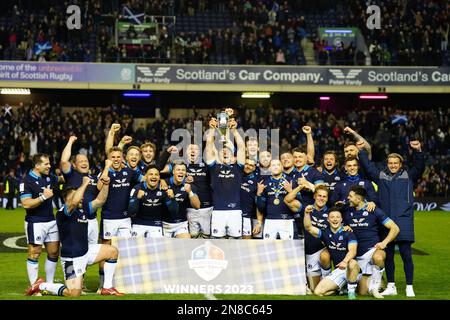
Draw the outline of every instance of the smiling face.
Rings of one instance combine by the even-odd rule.
[[[147,146],[141,149],[141,151],[142,157],[145,162],[148,163],[152,162],[155,156],[155,151],[152,146]]]
[[[151,189],[155,189],[157,186],[160,180],[160,175],[159,171],[155,168],[151,168],[147,171],[146,176],[146,181],[148,185]]]
[[[135,169],[137,166],[141,158],[141,155],[137,148],[132,148],[127,151],[126,160],[131,169]]]
[[[248,153],[248,156],[251,158],[256,158],[258,151],[258,141],[252,139],[247,141],[246,145]]]
[[[123,160],[123,155],[121,151],[111,151],[109,155],[109,158],[112,162],[112,168],[117,171],[120,170]]]
[[[284,153],[280,157],[282,164],[284,170],[288,170],[293,167],[294,163],[294,159],[292,154],[288,152]]]
[[[306,153],[302,152],[294,152],[293,155],[294,162],[294,166],[297,168],[303,168],[306,164],[306,162],[307,158]]]
[[[324,168],[329,172],[333,172],[337,165],[337,160],[335,154],[329,153],[324,155],[323,164]]]
[[[351,207],[356,207],[363,202],[364,202],[364,198],[359,195],[357,195],[354,191],[350,191],[348,197],[349,203]]]
[[[355,159],[351,159],[353,160],[347,160],[345,163],[345,169],[348,175],[351,176],[356,176],[358,173],[359,165],[357,160]]]
[[[397,157],[389,157],[387,160],[387,166],[389,170],[392,174],[396,174],[401,168],[402,167],[402,163],[400,159]]]
[[[180,185],[185,178],[186,176],[186,166],[183,164],[176,164],[173,169],[173,178],[175,183]]]
[[[73,164],[75,170],[83,174],[85,174],[89,172],[89,161],[86,155],[81,154],[77,154],[75,158],[75,162]]]
[[[270,162],[270,169],[273,176],[278,176],[282,174],[283,168],[280,160],[276,159],[275,159]]]
[[[316,207],[320,209],[323,208],[326,204],[328,200],[328,193],[326,190],[322,190],[318,189],[314,194],[314,196]]]
[[[244,170],[244,172],[246,175],[250,174],[255,171],[256,167],[256,162],[254,160],[250,159],[246,159]]]
[[[328,215],[328,219],[327,219],[330,225],[331,229],[336,230],[340,228],[342,224],[342,220],[343,221],[341,212],[337,211],[331,211]]]
[[[41,156],[43,157],[40,158],[41,162],[35,165],[35,169],[39,174],[44,175],[48,175],[51,167],[50,162],[48,157]]]
[[[271,162],[271,153],[268,151],[264,151],[260,153],[259,164],[260,162],[260,167],[264,168],[268,168],[270,166]]]

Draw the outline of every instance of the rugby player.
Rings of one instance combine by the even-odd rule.
[[[251,239],[253,235],[256,238],[262,238],[262,234],[263,216],[256,207],[256,197],[258,178],[256,174],[256,164],[254,160],[250,159],[246,159],[244,170],[243,180],[241,184],[241,198],[240,196],[243,219],[243,239]]]
[[[339,170],[338,169],[339,165],[337,155],[335,151],[328,150],[324,153],[322,163],[322,171],[321,173],[324,184],[328,187],[330,191],[330,196],[333,192],[336,184],[340,182],[341,179]]]
[[[328,226],[324,229],[316,227],[312,224],[311,218],[311,214],[315,209],[310,205],[305,208],[304,223],[305,228],[309,234],[322,241],[330,253],[334,268],[333,272],[320,281],[314,291],[316,295],[321,296],[330,295],[336,292],[337,289],[342,289],[347,282],[348,298],[352,300],[356,298],[355,292],[357,287],[357,281],[359,270],[358,264],[354,259],[357,252],[358,242],[354,234],[348,231],[344,231],[342,214],[337,207],[331,208],[328,214]]]
[[[195,187],[185,181],[187,176],[187,169],[185,163],[177,163],[173,165],[173,176],[165,182],[168,184],[168,190],[172,190],[174,195],[174,200],[178,203],[179,209],[171,211],[165,211],[166,215],[163,215],[163,233],[165,237],[172,238],[190,238],[187,219],[187,208],[190,206],[195,209],[199,209],[201,205],[200,199],[194,191]]]
[[[88,203],[96,198],[99,191],[97,187],[98,177],[90,173],[90,165],[88,157],[83,154],[76,154],[71,160],[72,148],[77,138],[76,136],[70,136],[68,141],[62,153],[60,164],[66,187],[67,186],[71,186],[77,188],[81,187],[84,175],[91,179],[82,200]],[[96,212],[89,215],[88,224],[88,235],[89,243],[98,243],[99,235],[97,216]]]
[[[359,162],[357,158],[351,157],[347,157],[344,162],[345,170],[347,175],[343,175],[341,181],[335,185],[335,189],[330,198],[330,202],[334,205],[338,202],[346,202],[350,189],[354,185],[358,185],[364,187],[368,193],[367,200],[368,201],[376,203],[377,201],[377,195],[373,185],[371,181],[364,179],[358,174],[359,170]]]
[[[40,153],[33,155],[32,162],[33,167],[19,185],[20,199],[23,207],[26,211],[25,222],[25,230],[28,246],[27,271],[30,284],[34,284],[38,278],[39,259],[42,249],[42,245],[44,245],[47,253],[47,257],[45,264],[46,281],[52,283],[53,281],[59,254],[59,240],[58,229],[53,211],[52,200],[53,194],[53,190],[57,185],[59,179],[55,176],[50,174],[51,167],[48,155]]]
[[[297,227],[294,222],[293,212],[300,212],[301,206],[298,201],[295,205],[287,204],[284,200],[285,196],[292,190],[292,186],[283,174],[283,169],[280,160],[271,160],[271,165],[270,167],[272,175],[264,181],[258,183],[257,192],[257,201],[258,211],[266,213],[263,234],[264,239],[276,239],[278,238],[283,240],[290,239],[297,239],[298,237]]]
[[[172,188],[166,191],[160,189],[160,174],[158,169],[154,165],[150,165],[147,170],[145,181],[135,186],[130,193],[129,212],[132,219],[132,236],[157,237],[163,237],[163,232],[162,221],[165,210],[170,211],[173,216],[177,215],[179,206],[177,201],[173,201],[174,195]]]
[[[207,165],[202,160],[200,149],[200,146],[194,144],[190,144],[187,149],[187,175],[193,178],[192,185],[196,188],[197,194],[200,200],[200,208],[196,209],[192,207],[187,208],[187,216],[189,227],[189,231],[192,238],[209,238],[211,234],[211,216],[213,209],[210,182],[210,173]]]
[[[61,243],[61,262],[64,274],[65,284],[54,283],[46,282],[42,279],[37,280],[27,291],[27,295],[32,295],[44,290],[54,295],[73,297],[81,296],[83,283],[83,276],[86,271],[86,267],[104,260],[105,279],[104,285],[100,293],[103,295],[108,295],[123,296],[123,294],[117,291],[112,284],[118,256],[118,249],[114,246],[102,244],[89,244],[88,237],[88,216],[93,214],[106,201],[109,181],[105,179],[102,184],[102,189],[94,200],[87,202],[83,202],[83,196],[90,183],[90,178],[85,175],[82,179],[82,184],[78,189],[70,186],[66,187],[63,193],[64,202],[64,206],[58,210],[56,217]]]
[[[227,145],[223,146],[221,150],[215,150],[214,142],[215,138],[214,132],[218,126],[216,118],[212,118],[209,123],[210,130],[207,135],[205,154],[206,162],[210,169],[213,204],[214,208],[212,213],[211,222],[211,237],[220,238],[227,236],[235,238],[242,238],[242,213],[240,203],[240,187],[242,180],[243,170],[245,163],[245,143],[237,129],[237,123],[233,118],[229,119],[228,127],[233,134],[237,147],[237,157],[235,158],[232,151],[233,146]],[[217,160],[216,153],[219,153]],[[232,115],[232,111],[227,111]]]
[[[355,185],[351,187],[348,197],[349,205],[345,210],[344,217],[344,221],[353,231],[358,241],[358,247],[356,259],[361,269],[362,275],[358,288],[361,295],[371,294],[378,299],[384,297],[378,292],[384,268],[384,263],[386,255],[385,250],[386,246],[394,240],[399,232],[399,228],[395,222],[388,218],[382,210],[376,207],[373,212],[369,212],[367,201],[367,192],[365,188],[359,185]],[[386,237],[381,241],[379,235],[379,227],[380,223],[390,230]]]

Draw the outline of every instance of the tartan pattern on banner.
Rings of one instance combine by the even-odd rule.
[[[139,237],[135,238],[113,238],[113,244],[119,248],[119,257],[114,279],[114,286],[120,291],[127,293],[182,293],[168,289],[183,286],[190,288],[200,285],[205,285],[215,288],[227,286],[248,286],[252,291],[239,293],[302,295],[306,294],[306,284],[304,246],[303,240],[233,240],[148,238]],[[231,293],[214,289],[212,293]],[[189,293],[200,293],[190,289],[183,289]]]

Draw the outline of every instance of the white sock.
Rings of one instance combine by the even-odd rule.
[[[384,273],[384,268],[380,269],[378,266],[374,265],[372,269],[372,275],[370,278],[369,287],[369,291],[376,290],[378,290],[381,282],[383,271]]]
[[[50,260],[47,258],[45,262],[45,266],[46,280],[47,283],[53,283],[54,281],[54,277],[56,270],[57,264],[57,260],[55,261]]]
[[[357,287],[357,283],[355,282],[356,283],[352,283],[348,282],[347,284],[347,288],[349,293],[355,293]]]
[[[40,290],[45,290],[53,294],[54,295],[62,296],[63,294],[63,292],[66,287],[64,284],[52,283],[45,282],[40,284],[39,287]]]
[[[413,290],[413,285],[407,285],[406,287],[407,291],[408,289]]]
[[[31,285],[35,283],[37,281],[38,275],[38,269],[39,267],[38,260],[34,260],[29,258],[27,260],[27,271],[29,279]]]
[[[387,285],[388,288],[395,288],[396,287],[395,282],[388,282]]]
[[[331,274],[331,265],[328,269],[324,269],[322,266],[320,267],[321,271],[322,279]]]
[[[106,260],[104,266],[104,281],[103,288],[107,288],[105,289],[111,288],[113,287],[112,282],[117,263],[117,260],[115,260],[109,259],[111,260]]]

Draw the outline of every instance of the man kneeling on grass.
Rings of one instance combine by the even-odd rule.
[[[330,295],[336,292],[336,290],[341,289],[347,283],[348,293],[348,298],[352,300],[356,298],[355,292],[357,285],[357,279],[359,271],[358,263],[354,259],[357,252],[357,240],[353,233],[349,231],[344,231],[342,223],[343,219],[342,214],[337,207],[331,208],[328,215],[329,227],[322,230],[312,225],[310,216],[314,206],[310,205],[305,208],[304,217],[304,227],[313,236],[321,240],[328,250],[335,268],[331,274],[321,280],[313,292],[319,296]]]
[[[83,283],[83,275],[86,271],[86,266],[105,261],[104,271],[105,275],[104,285],[101,291],[101,295],[112,295],[121,296],[124,294],[119,292],[112,286],[112,282],[118,256],[118,249],[112,245],[100,244],[88,244],[88,218],[95,213],[97,209],[103,205],[106,200],[108,193],[109,178],[102,178],[103,186],[96,199],[90,202],[83,202],[83,196],[90,181],[89,177],[84,177],[82,185],[78,189],[69,186],[63,191],[64,206],[59,209],[56,215],[57,222],[61,244],[61,260],[66,284],[46,283],[43,279],[39,279],[27,290],[26,295],[32,295],[44,290],[54,295],[76,297],[81,295]]]

